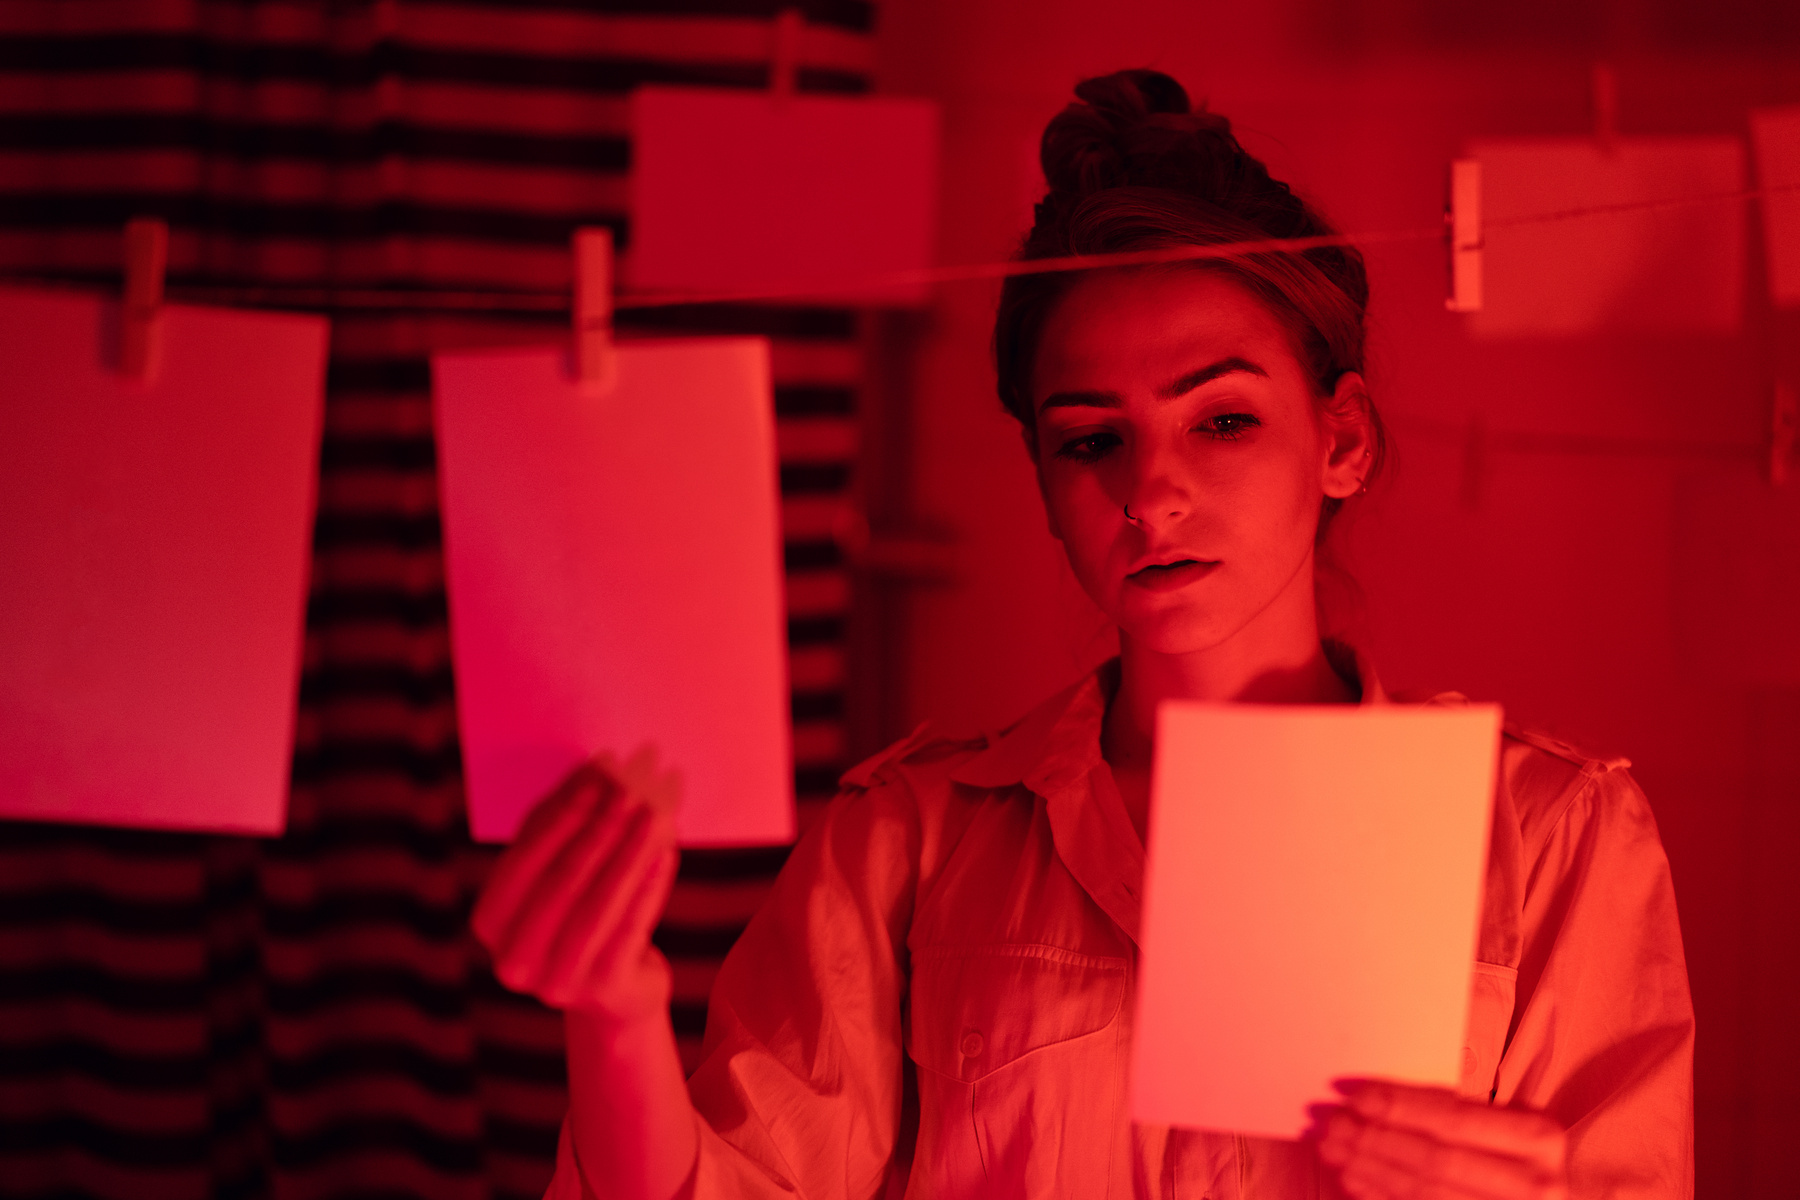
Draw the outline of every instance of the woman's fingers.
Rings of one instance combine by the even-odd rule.
[[[497,861],[471,919],[476,936],[490,949],[495,973],[508,988],[535,995],[551,1005],[630,1003],[638,990],[631,976],[649,950],[648,936],[665,904],[677,861],[671,804],[659,804],[642,789],[619,783],[619,765],[597,759],[578,768],[529,816],[516,841]],[[647,776],[653,764],[635,759],[628,766]]]
[[[557,945],[565,939],[565,931],[582,922],[583,897],[596,890],[603,892],[619,886],[617,863],[647,817],[641,809],[615,808],[596,814],[593,820],[565,842],[557,856],[535,878],[516,909],[493,937],[494,970],[511,987],[541,996],[544,987],[558,976]],[[585,924],[580,936],[603,936],[603,932]]]
[[[589,819],[589,813],[615,799],[618,788],[594,763],[583,763],[529,814],[517,837],[496,862],[478,900],[473,924],[485,943],[489,929],[497,933],[523,901],[547,865],[570,836]]]
[[[568,995],[567,1005],[592,1004],[612,1009],[618,1015],[630,1015],[667,1002],[666,994],[660,995],[654,984],[666,974],[666,968],[651,978],[645,978],[646,960],[651,958],[651,934],[665,908],[679,862],[671,830],[649,842],[632,880],[617,895],[616,908],[609,904],[608,926],[615,934],[604,939],[594,939],[582,946],[576,963],[574,984]]]
[[[1547,1169],[1541,1163],[1480,1147],[1442,1141],[1415,1130],[1366,1122],[1352,1112],[1341,1110],[1326,1118],[1318,1152],[1325,1162],[1337,1168],[1343,1188],[1358,1200],[1385,1200],[1389,1197],[1454,1200],[1559,1200],[1566,1195],[1560,1172]]]
[[[556,975],[555,948],[589,891],[617,889],[619,880],[607,881],[621,847],[651,815],[647,806],[600,774],[570,781],[580,787],[560,789],[551,817],[526,830],[498,864],[474,916],[475,933],[490,948],[497,976],[510,988],[536,994]]]
[[[1438,1141],[1471,1146],[1529,1159],[1560,1171],[1566,1152],[1566,1135],[1561,1126],[1544,1114],[1488,1105],[1466,1099],[1446,1089],[1371,1079],[1345,1079],[1335,1084],[1352,1112],[1372,1125],[1397,1127],[1423,1133]]]
[[[588,862],[605,859],[628,830],[630,813],[609,808],[593,815],[588,823],[572,831],[555,849],[555,855],[529,874],[523,872],[504,882],[509,885],[503,901],[477,908],[475,930],[498,964],[511,960],[516,963],[539,959],[571,906],[586,885],[584,868]]]
[[[1318,1148],[1321,1160],[1336,1168],[1344,1189],[1359,1200],[1425,1200],[1566,1200],[1566,1134],[1555,1121],[1540,1113],[1492,1107],[1442,1089],[1374,1080],[1343,1080],[1336,1085],[1347,1098],[1346,1106],[1323,1108],[1318,1117]]]
[[[644,912],[645,903],[638,899],[648,883],[655,881],[662,858],[674,856],[673,832],[653,813],[641,809],[633,812],[629,831],[586,869],[584,886],[569,898],[550,941],[544,947],[541,997],[561,1007],[580,997],[600,1004],[608,983],[605,974],[594,970],[595,960],[611,946],[641,947],[647,944],[649,933],[666,898],[666,887],[654,897],[654,911]]]

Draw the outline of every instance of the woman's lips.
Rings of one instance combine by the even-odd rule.
[[[1127,581],[1146,590],[1162,592],[1177,589],[1202,578],[1217,566],[1218,562],[1203,562],[1195,560],[1184,560],[1171,564],[1145,567],[1127,576]]]

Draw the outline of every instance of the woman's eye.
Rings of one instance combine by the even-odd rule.
[[[1207,433],[1216,438],[1236,440],[1252,429],[1260,426],[1260,420],[1251,414],[1241,413],[1224,413],[1212,416],[1201,424],[1200,431]]]
[[[1058,456],[1080,462],[1092,462],[1100,459],[1121,443],[1117,435],[1109,432],[1094,432],[1070,439],[1062,443],[1057,452]]]

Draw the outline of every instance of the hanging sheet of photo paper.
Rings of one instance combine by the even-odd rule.
[[[481,841],[512,838],[528,810],[583,760],[605,752],[626,763],[646,749],[680,778],[679,837],[688,846],[771,844],[792,840],[794,821],[776,457],[768,343],[736,337],[620,345],[616,387],[596,397],[570,381],[566,352],[548,349],[439,356],[434,368],[451,626],[462,749],[472,831]]]
[[[163,310],[161,368],[149,383],[127,380],[118,373],[119,305],[99,296],[0,288],[0,643],[0,817],[271,835],[284,827],[298,692],[328,325],[315,317],[170,305]]]
[[[1620,330],[1678,333],[1730,332],[1741,325],[1745,255],[1744,200],[1727,198],[1745,188],[1743,142],[1731,137],[1620,137],[1605,143],[1589,138],[1507,139],[1475,142],[1469,151],[1482,165],[1484,304],[1470,319],[1472,331],[1483,336],[1561,336]],[[1626,206],[1710,197],[1707,202],[1635,209]],[[1593,210],[1544,222],[1520,223],[1523,219]]]
[[[1750,111],[1749,118],[1756,163],[1757,185],[1765,193],[1761,200],[1770,292],[1775,303],[1786,306],[1800,305],[1800,104]]]
[[[625,266],[633,289],[695,291],[795,290],[791,299],[843,303],[919,304],[927,298],[923,287],[845,288],[842,280],[922,269],[932,264],[938,169],[938,109],[931,101],[895,97],[777,96],[747,90],[646,87],[630,97],[633,138],[631,240]]]
[[[1497,707],[1285,707],[1165,703],[1159,712],[1131,1089],[1134,1118],[1143,1121],[1293,1139],[1309,1124],[1308,1104],[1335,1100],[1332,1079],[1366,1075],[1452,1086],[1459,1081],[1501,718]]]

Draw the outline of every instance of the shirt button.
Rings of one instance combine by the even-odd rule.
[[[963,1055],[967,1057],[976,1057],[981,1053],[984,1046],[984,1038],[980,1032],[971,1030],[965,1033],[961,1042],[961,1050]]]

